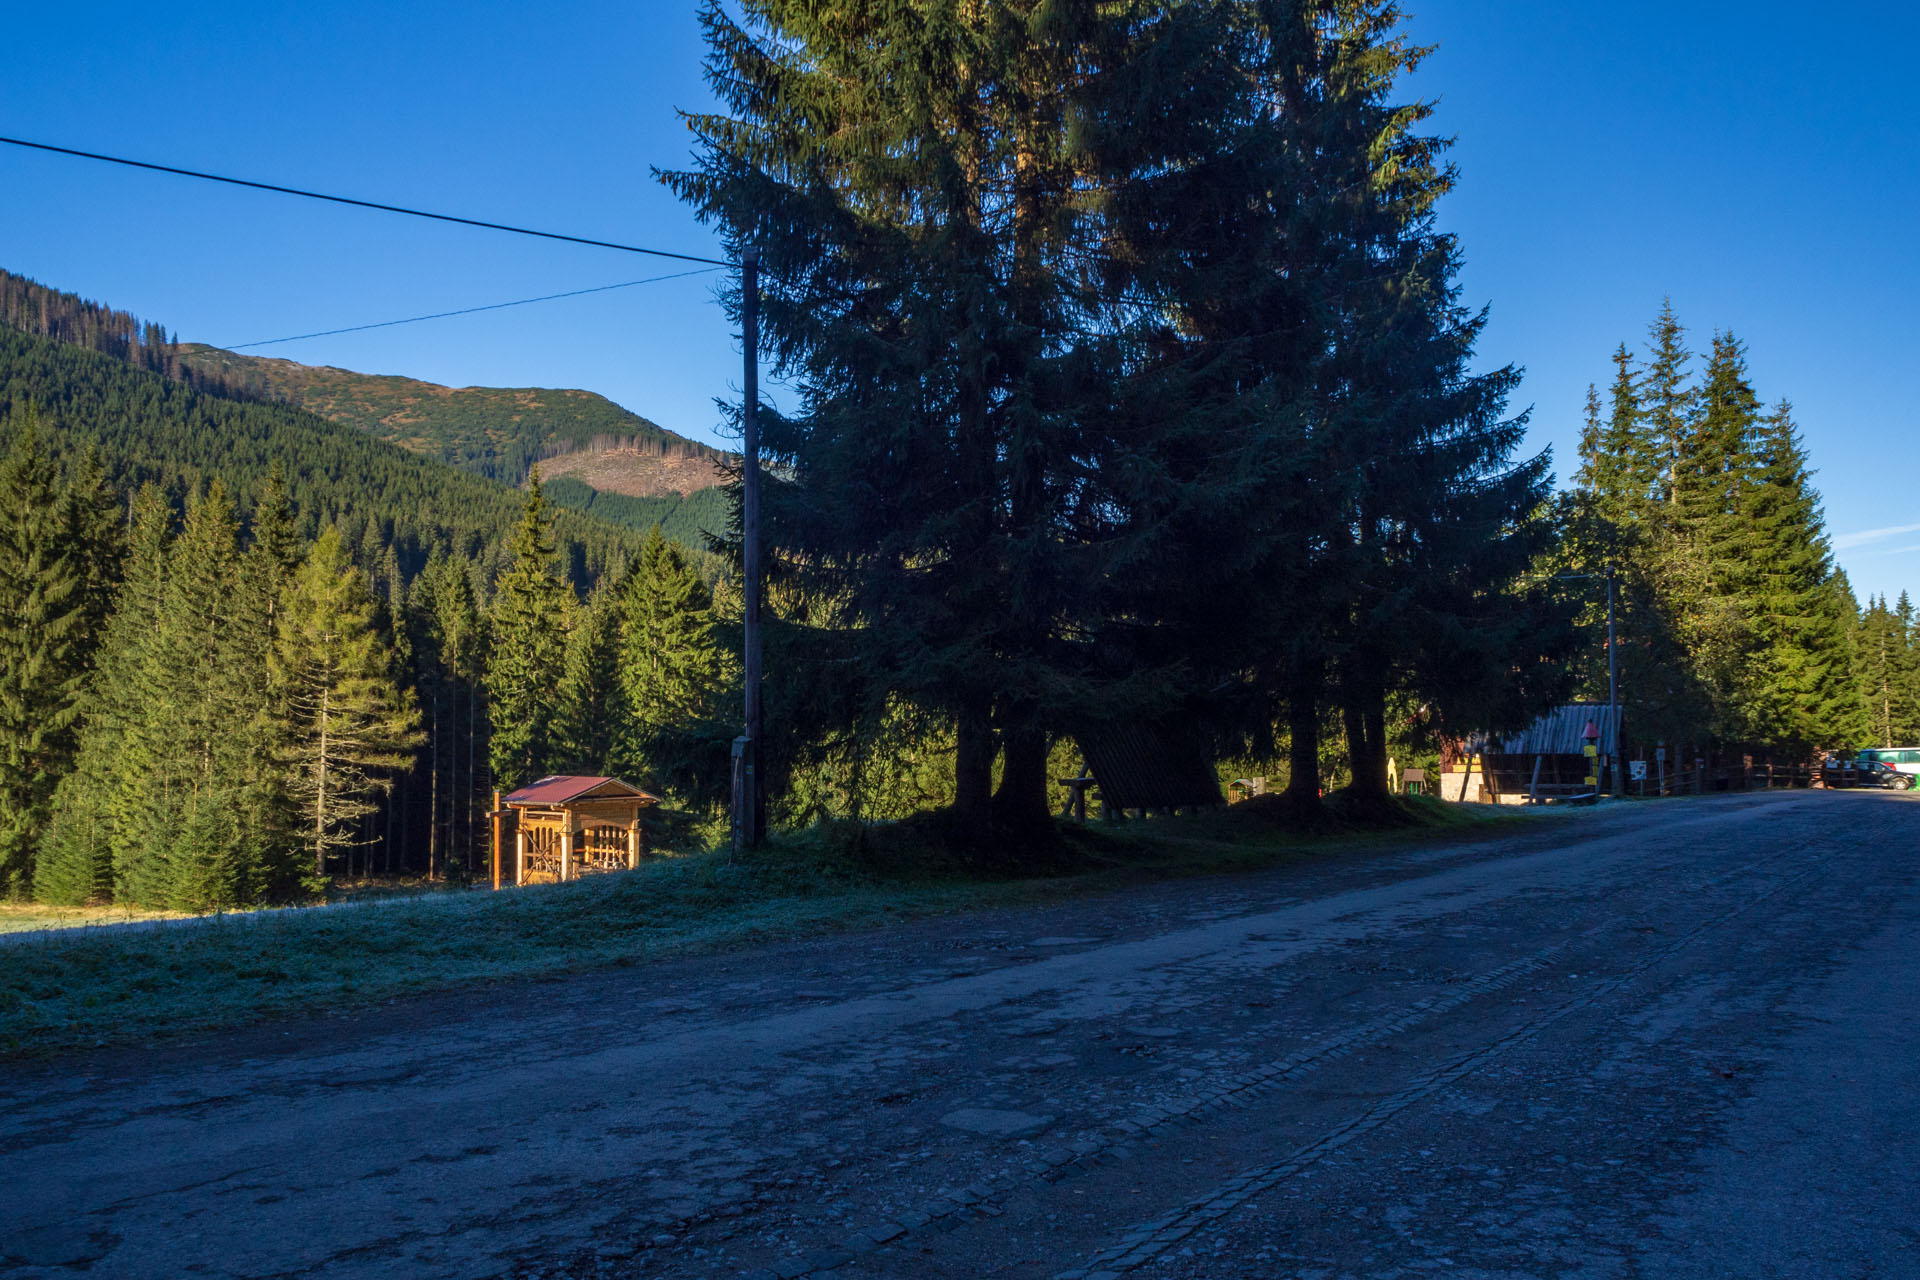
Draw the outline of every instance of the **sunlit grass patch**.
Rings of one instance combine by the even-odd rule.
[[[0,903],[0,935],[52,929],[64,929],[180,917],[182,913],[144,910],[122,907],[64,907],[27,903]]]

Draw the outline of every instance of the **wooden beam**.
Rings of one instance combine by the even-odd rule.
[[[490,814],[492,865],[492,889],[497,892],[501,886],[502,827],[501,802],[501,793],[497,789],[493,793],[493,808]]]

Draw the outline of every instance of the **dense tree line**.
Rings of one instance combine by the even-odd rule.
[[[1909,596],[1903,591],[1891,608],[1884,597],[1871,598],[1863,611],[1854,638],[1860,697],[1864,701],[1866,730],[1862,744],[1886,747],[1920,745],[1920,624]]]
[[[1259,750],[1291,738],[1291,795],[1316,803],[1323,732],[1340,734],[1357,791],[1385,794],[1387,733],[1405,703],[1460,724],[1513,720],[1556,691],[1555,649],[1570,642],[1560,605],[1519,575],[1549,544],[1546,459],[1514,460],[1524,423],[1503,413],[1518,371],[1468,372],[1482,318],[1458,302],[1458,246],[1433,226],[1434,202],[1452,186],[1443,140],[1422,132],[1429,107],[1396,97],[1396,83],[1424,57],[1384,0],[1105,6],[1013,0],[922,9],[760,0],[704,8],[713,83],[727,112],[688,118],[700,145],[695,169],[664,176],[735,248],[760,250],[769,353],[802,393],[796,412],[763,414],[779,480],[767,501],[770,532],[812,634],[794,647],[847,659],[867,684],[840,712],[876,724],[896,699],[950,727],[955,817],[966,831],[1033,831],[1046,821],[1048,759],[1059,737],[1120,720],[1181,718]]]
[[[125,500],[91,450],[57,468],[35,415],[9,422],[0,466],[0,894],[64,903],[114,902],[199,910],[298,899],[338,877],[380,871],[459,877],[477,872],[490,792],[562,770],[640,776],[673,798],[711,807],[716,760],[724,761],[736,702],[714,632],[712,595],[679,549],[654,530],[629,566],[619,559],[583,600],[556,549],[554,522],[536,476],[509,546],[499,555],[460,556],[442,545],[408,578],[391,543],[367,567],[353,558],[337,525],[304,538],[278,467],[244,510],[217,478],[178,508],[151,482]]]
[[[92,350],[223,398],[287,404],[506,485],[520,485],[533,465],[560,452],[614,443],[677,455],[718,456],[718,451],[676,435],[598,395],[583,391],[476,387],[444,388],[406,377],[373,375],[242,354],[205,345],[179,343],[160,325],[0,269],[0,327]],[[632,513],[616,504],[601,517],[642,530],[666,519],[666,513]],[[697,536],[682,539],[688,547],[702,546]],[[565,504],[584,510],[584,500]]]
[[[96,302],[50,288],[0,268],[0,326],[98,352],[170,377],[181,377],[181,366],[173,357],[174,344],[164,327]],[[221,382],[214,388],[224,393],[233,389]]]
[[[35,411],[43,422],[48,445],[61,455],[91,446],[96,449],[114,487],[131,492],[151,482],[177,505],[218,477],[239,500],[257,498],[271,470],[280,465],[299,536],[310,541],[328,523],[339,526],[351,556],[373,569],[383,546],[395,546],[410,576],[438,544],[475,556],[500,545],[518,517],[520,499],[510,490],[287,406],[222,398],[81,347],[0,328],[0,419]],[[569,511],[558,514],[557,526],[570,572],[588,581],[637,544],[638,533]]]
[[[1576,490],[1566,501],[1568,568],[1618,575],[1621,695],[1631,732],[1640,739],[1756,747],[1793,755],[1856,744],[1868,734],[1856,665],[1857,607],[1844,575],[1835,567],[1803,442],[1787,400],[1766,408],[1754,388],[1744,345],[1731,333],[1715,333],[1705,363],[1696,376],[1683,327],[1669,305],[1654,320],[1644,358],[1618,347],[1608,393],[1590,388]],[[1604,696],[1604,615],[1594,606],[1586,615],[1588,693]]]
[[[558,477],[547,484],[548,497],[556,506],[586,513],[600,520],[642,531],[659,527],[665,536],[703,561],[710,537],[725,532],[731,513],[729,493],[717,485],[684,495],[672,494],[650,497],[637,497],[594,488],[570,477]]]

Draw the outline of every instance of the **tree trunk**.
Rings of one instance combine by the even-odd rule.
[[[1342,702],[1342,712],[1347,734],[1352,794],[1369,802],[1384,801],[1389,794],[1384,737],[1384,699],[1382,691],[1363,682],[1348,691]]]
[[[327,791],[329,754],[328,691],[323,689],[318,720],[320,730],[316,763],[315,832],[315,872],[317,878],[324,879],[327,873],[326,817],[328,801]]]
[[[1386,800],[1386,695],[1372,683],[1358,678],[1340,701],[1340,716],[1346,725],[1346,758],[1354,776],[1348,785],[1357,799],[1370,804],[1384,804]]]
[[[430,721],[432,738],[432,747],[429,769],[429,815],[428,830],[429,838],[427,878],[430,882],[434,878],[439,848],[439,803],[441,787],[441,759],[443,735],[441,726],[439,688],[437,679],[431,703]]]
[[[1032,725],[1003,731],[1004,760],[1001,784],[993,799],[993,823],[997,831],[1017,836],[1026,836],[1049,831],[1051,826],[1046,769],[1049,745],[1046,733]]]
[[[1296,814],[1307,815],[1319,812],[1321,780],[1319,762],[1320,738],[1319,701],[1322,680],[1320,660],[1300,657],[1294,661],[1289,676],[1288,713],[1290,774],[1284,797]]]
[[[959,710],[956,719],[955,796],[954,815],[960,838],[968,843],[984,845],[989,837],[991,813],[992,769],[995,747],[988,709],[984,700],[970,701]]]

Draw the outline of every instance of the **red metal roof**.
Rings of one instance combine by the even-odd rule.
[[[616,778],[601,776],[556,775],[543,778],[504,797],[503,804],[524,806],[561,805],[611,784],[609,794],[619,796],[629,795],[649,799],[656,799],[640,789]]]

